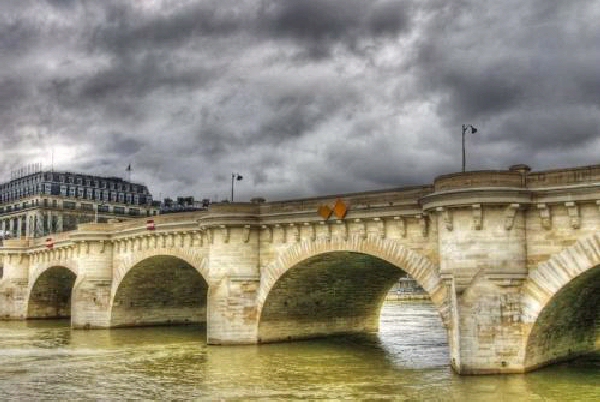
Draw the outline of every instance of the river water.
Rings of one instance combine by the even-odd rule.
[[[318,399],[436,401],[565,401],[570,400],[589,401],[600,400],[600,358],[591,358],[548,368],[525,375],[464,377],[455,375],[448,366],[448,349],[445,332],[433,307],[427,302],[391,302],[384,305],[381,317],[381,332],[377,335],[252,346],[206,346],[206,328],[190,326],[182,327],[138,328],[101,331],[72,331],[66,321],[0,322],[0,400],[116,400],[131,399],[190,400],[311,400]]]

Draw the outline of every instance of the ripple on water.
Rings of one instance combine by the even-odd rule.
[[[574,365],[560,365],[527,375],[505,376],[461,377],[454,375],[448,366],[449,356],[445,330],[435,309],[428,303],[387,303],[382,310],[380,333],[374,336],[352,336],[291,343],[233,347],[208,347],[205,342],[206,332],[203,327],[153,328],[137,328],[106,331],[72,331],[66,322],[0,323],[0,394],[3,400],[78,399],[118,400],[129,399],[181,400],[185,399],[268,400],[363,399],[484,401],[555,400],[600,400],[598,359]]]

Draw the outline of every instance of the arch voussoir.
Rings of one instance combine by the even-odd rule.
[[[523,298],[524,312],[527,322],[534,322],[553,296],[575,278],[600,264],[600,231],[582,239],[541,263],[529,273],[523,288],[522,296]]]
[[[429,293],[438,291],[441,285],[441,280],[434,264],[425,257],[392,240],[372,236],[364,238],[357,236],[349,236],[345,241],[336,238],[332,241],[304,241],[296,243],[279,253],[269,265],[263,267],[263,279],[257,297],[259,313],[269,293],[279,278],[288,270],[300,262],[319,254],[341,251],[353,252],[367,254],[380,258],[404,270],[416,280]],[[436,305],[440,309],[443,301],[437,300]]]

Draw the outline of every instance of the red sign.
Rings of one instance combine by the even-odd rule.
[[[147,222],[147,230],[155,230],[155,226],[154,221],[153,219],[148,219]]]
[[[46,248],[48,249],[52,249],[53,247],[53,242],[51,237],[47,237],[49,238],[46,238]]]

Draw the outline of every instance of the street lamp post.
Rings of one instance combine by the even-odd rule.
[[[232,173],[231,184],[231,201],[233,204],[234,196],[234,179],[235,181],[239,181],[243,180],[243,176],[238,174],[239,173]]]
[[[471,133],[472,134],[476,134],[478,130],[471,124],[462,124],[462,172],[465,172],[466,162],[465,140],[465,134],[468,129],[470,129]]]

